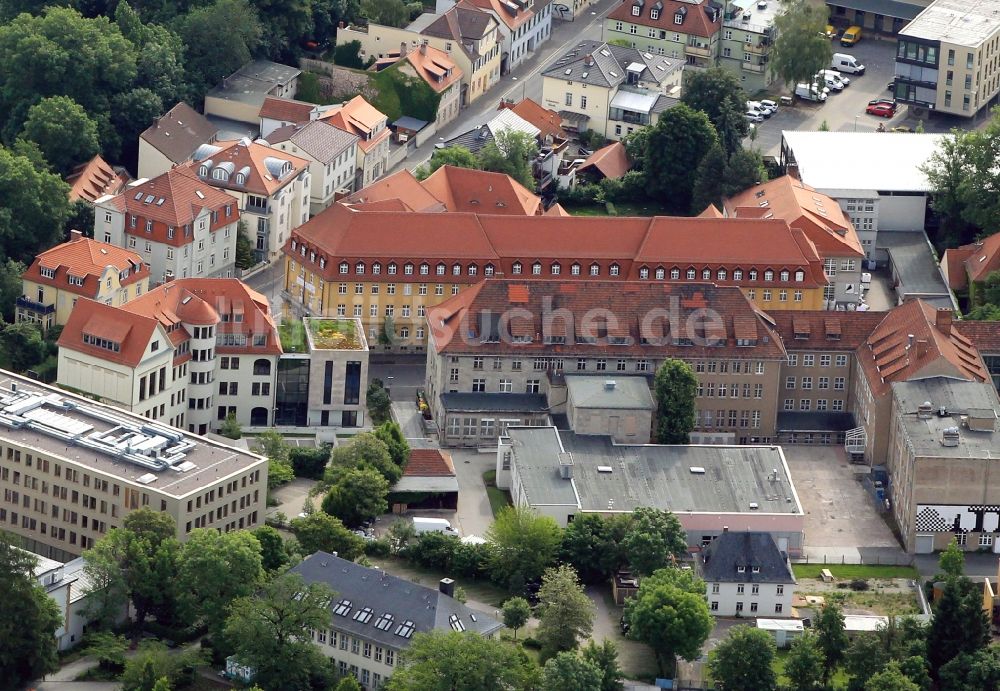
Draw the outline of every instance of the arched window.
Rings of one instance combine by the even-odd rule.
[[[519,262],[515,262],[512,266],[512,274],[517,275],[522,274],[522,264]]]
[[[256,376],[270,375],[271,369],[271,364],[269,360],[262,358],[255,360],[253,367],[253,374]]]
[[[250,424],[254,427],[264,427],[268,425],[268,409],[265,407],[256,407],[251,410],[251,419]]]

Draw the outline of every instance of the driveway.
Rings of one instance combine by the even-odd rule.
[[[304,478],[295,478],[289,483],[271,491],[271,496],[278,501],[278,505],[267,509],[266,515],[271,516],[281,511],[289,520],[296,518],[303,510],[303,505],[309,492],[316,483],[316,481]],[[317,506],[321,498],[317,497],[314,502]]]
[[[495,468],[496,460],[496,453],[479,453],[474,450],[455,449],[450,451],[453,460],[459,485],[458,509],[455,515],[453,523],[457,523],[457,528],[463,536],[472,535],[483,536],[494,520],[482,476],[484,472]]]
[[[658,669],[655,657],[648,646],[637,641],[626,639],[621,631],[620,624],[623,608],[616,605],[612,599],[609,585],[588,586],[585,591],[596,606],[596,611],[591,639],[598,643],[606,639],[612,640],[618,648],[619,660],[624,676],[629,679],[644,678],[652,678],[658,675]]]
[[[880,513],[876,510],[874,499],[864,490],[858,473],[868,468],[850,464],[842,448],[835,446],[783,445],[783,449],[794,484],[805,513],[805,555],[812,561],[881,561],[908,563],[909,559],[899,547],[897,540]]]

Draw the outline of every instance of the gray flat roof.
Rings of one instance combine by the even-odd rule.
[[[931,186],[926,176],[920,169],[935,151],[941,139],[952,135],[929,133],[825,132],[795,131],[783,130],[782,135],[785,145],[791,150],[802,181],[822,192],[833,189],[926,192],[930,191]],[[843,151],[864,152],[865,161],[891,161],[891,172],[881,165],[858,165],[856,157],[836,155]]]
[[[951,294],[932,252],[932,248],[923,229],[916,231],[882,231],[877,234],[876,246],[887,251],[900,283],[895,289],[900,298],[918,297],[945,298],[951,307]]]
[[[266,459],[258,455],[104,404],[0,370],[0,439],[24,447],[31,447],[72,464],[146,487],[150,490],[180,498],[232,475],[260,465],[266,471]],[[45,403],[38,405],[38,397],[46,397]],[[120,445],[116,453],[113,444],[116,440]],[[138,456],[141,463],[129,459]]]
[[[652,410],[655,405],[647,380],[642,377],[584,376],[569,375],[565,376],[569,399],[575,408],[582,408],[640,410]]]
[[[540,394],[487,393],[457,392],[459,393],[444,393],[440,394],[441,403],[447,412],[544,412],[548,406],[545,396]]]
[[[900,31],[899,35],[940,41],[963,46],[974,47],[989,39],[1000,30],[1000,0],[935,0]]]
[[[275,86],[287,83],[301,74],[301,69],[265,60],[255,60],[245,65],[209,91],[206,96],[245,103],[261,105],[268,94]]]
[[[867,13],[879,14],[885,17],[892,17],[910,20],[917,16],[924,8],[924,6],[895,0],[837,0],[837,6],[848,9],[861,10]]]
[[[996,391],[991,383],[972,382],[943,377],[932,377],[925,379],[893,383],[892,390],[898,409],[902,411],[903,430],[917,457],[975,458],[1000,458],[1000,431],[975,431],[961,426],[961,416],[972,410],[985,417],[996,416],[1000,406]],[[960,440],[958,446],[946,447],[941,444],[942,434],[945,429],[959,427]],[[923,402],[930,402],[934,411],[930,418],[921,419],[916,414],[919,407]],[[942,406],[946,408],[948,415],[940,418],[937,411]],[[994,419],[994,430],[998,425]]]
[[[524,428],[508,428],[513,456],[529,502],[534,505],[563,505],[576,503],[580,510],[595,512],[619,511],[628,512],[640,507],[652,507],[679,513],[760,513],[801,515],[802,511],[780,446],[712,446],[616,445],[609,437],[577,435],[550,427]],[[560,477],[559,462],[561,452],[570,453],[573,462],[572,481]]]

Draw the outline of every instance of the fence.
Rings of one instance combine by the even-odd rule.
[[[801,558],[793,559],[793,563],[806,564],[861,565],[906,566],[914,566],[913,556],[894,548],[872,548],[861,552],[847,549],[841,552],[803,554]]]

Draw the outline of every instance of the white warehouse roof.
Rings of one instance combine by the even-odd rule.
[[[782,135],[786,163],[796,162],[801,181],[819,190],[866,190],[910,192],[929,192],[931,187],[927,177],[920,169],[930,158],[947,134],[909,133],[786,131]]]

